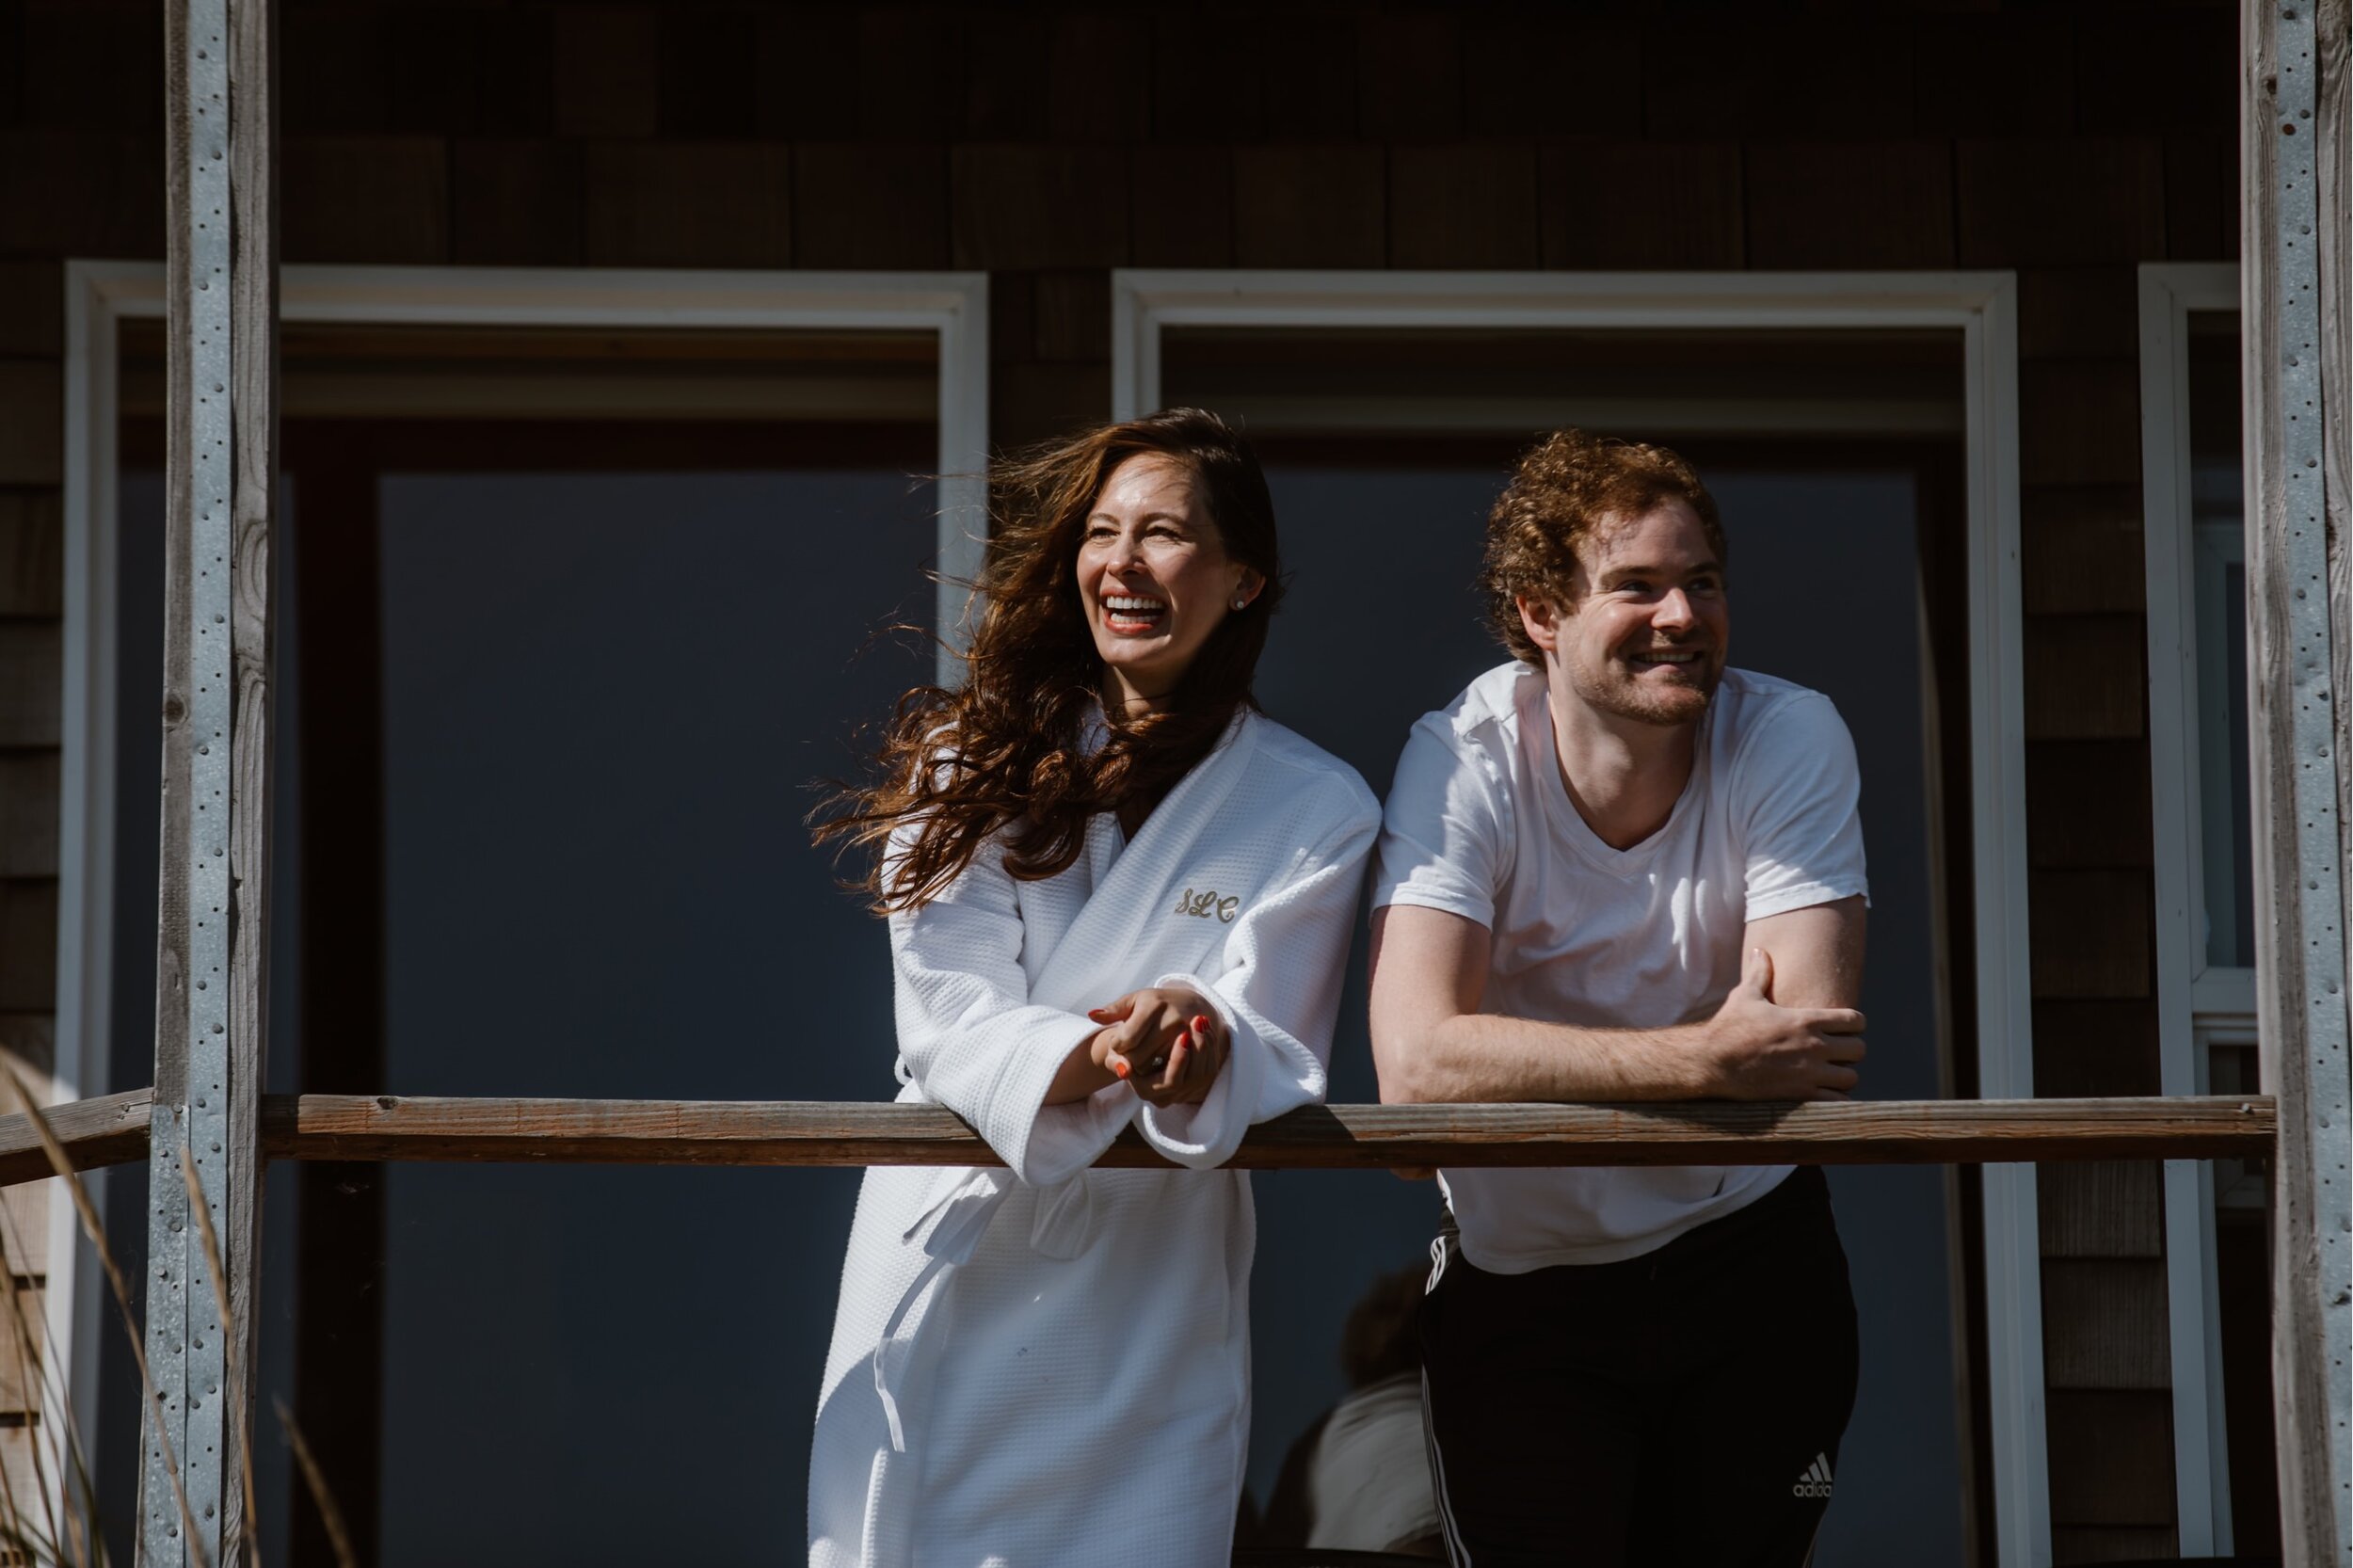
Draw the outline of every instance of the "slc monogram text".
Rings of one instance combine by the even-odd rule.
[[[1213,917],[1223,922],[1230,923],[1236,917],[1240,898],[1231,896],[1222,898],[1213,890],[1196,893],[1189,888],[1180,897],[1174,913],[1203,918]]]

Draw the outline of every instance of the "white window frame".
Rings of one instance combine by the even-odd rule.
[[[2252,969],[2209,967],[2204,928],[2204,749],[2228,738],[2201,735],[2196,576],[2204,568],[2194,529],[2187,350],[2190,312],[2240,312],[2240,277],[2236,264],[2145,264],[2138,268],[2142,483],[2147,606],[2150,734],[2161,1092],[2169,1096],[2209,1093],[2209,1050],[2215,1039],[2252,1040],[2257,1021]],[[2224,1554],[2233,1549],[2221,1368],[2213,1163],[2169,1160],[2163,1166],[2179,1549],[2186,1556]]]
[[[963,640],[966,596],[958,582],[978,579],[986,536],[984,469],[988,428],[987,274],[402,267],[287,265],[280,270],[280,318],[287,323],[517,327],[930,330],[937,334],[937,631],[948,644]],[[66,265],[63,677],[56,1096],[61,1100],[108,1093],[116,744],[118,323],[166,317],[167,275],[164,264],[71,260]],[[55,1197],[48,1207],[50,1279],[45,1308],[56,1365],[67,1368],[66,1396],[86,1446],[97,1447],[103,1277],[68,1204]],[[953,653],[943,648],[936,670],[943,683],[954,679]],[[61,1484],[67,1466],[51,1464],[52,1486]]]
[[[1980,1095],[2029,1098],[2033,1092],[2024,757],[2015,287],[2013,273],[1548,273],[1119,269],[1112,278],[1112,417],[1127,419],[1160,406],[1160,328],[1171,326],[1431,328],[1952,328],[1963,335],[1968,508],[1972,793]],[[2011,1162],[1982,1167],[1990,1395],[1998,1560],[2007,1568],[2046,1568],[2051,1557],[2035,1166]]]

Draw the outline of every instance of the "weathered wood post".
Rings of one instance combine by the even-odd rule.
[[[2347,541],[2353,355],[2348,354],[2347,248],[2353,248],[2353,201],[2348,201],[2348,0],[2246,0],[2243,17],[2242,167],[2246,452],[2258,1008],[2265,1088],[2278,1096],[2280,1129],[2274,1185],[2273,1367],[2283,1544],[2291,1565],[2342,1564],[2353,1558],[2353,1431],[2348,1430],[2348,1356],[2353,1354],[2353,1172],[2348,1172],[2347,851],[2348,632]]]
[[[252,1288],[261,1207],[258,1112],[264,1052],[273,495],[276,427],[276,248],[270,0],[168,0],[167,21],[169,312],[165,693],[154,1105],[152,1115],[146,1343],[157,1396],[143,1423],[139,1560],[158,1568],[223,1563],[239,1554],[246,1512],[241,1480],[251,1400]],[[224,1324],[183,1176],[182,1149],[189,1150],[224,1253],[230,1323]]]

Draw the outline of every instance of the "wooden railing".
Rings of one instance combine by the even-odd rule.
[[[1231,1164],[1243,1168],[1375,1169],[1403,1166],[1529,1166],[1812,1163],[1899,1164],[2139,1159],[2268,1158],[2277,1138],[2276,1106],[2268,1096],[2167,1097],[1816,1103],[1703,1102],[1620,1105],[1341,1105],[1305,1108],[1252,1128]],[[802,1166],[991,1165],[1001,1161],[955,1114],[940,1107],[882,1103],[462,1098],[310,1095],[264,1096],[261,1112],[262,1153],[274,1160]],[[52,1107],[44,1115],[73,1167],[86,1170],[147,1157],[153,1096],[144,1089]],[[54,1174],[28,1118],[0,1116],[0,1186]],[[1167,1164],[1130,1130],[1098,1162],[1129,1169]]]

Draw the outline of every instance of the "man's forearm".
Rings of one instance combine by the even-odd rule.
[[[1792,990],[1805,996],[1849,997],[1861,974],[1863,909],[1860,897],[1751,921],[1739,982],[1705,1020],[1650,1030],[1577,1026],[1486,1014],[1479,1009],[1491,967],[1487,928],[1460,916],[1405,905],[1382,911],[1375,921],[1369,1023],[1384,1100],[1394,1103],[1663,1100],[1690,1098],[1812,1099],[1842,1097],[1858,1084],[1864,1018],[1849,1005],[1788,1007],[1775,1002],[1775,949],[1787,954]]]
[[[1590,1028],[1478,1013],[1463,1013],[1432,1023],[1404,1060],[1411,1064],[1395,1084],[1384,1074],[1383,1098],[1397,1102],[1632,1101],[1691,1098],[1705,1092],[1701,1060],[1705,1023],[1649,1030]]]

